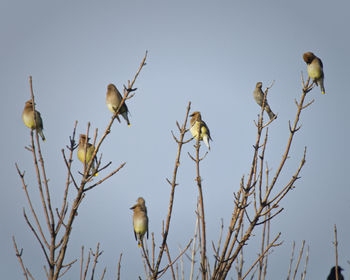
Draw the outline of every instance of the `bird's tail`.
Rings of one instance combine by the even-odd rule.
[[[130,122],[128,118],[127,112],[125,112],[123,113],[122,114],[123,117],[126,121],[129,128],[131,126]]]
[[[44,143],[46,140],[46,139],[42,131],[43,130],[38,130],[38,132],[41,137]]]
[[[97,172],[98,170],[98,162],[96,157],[95,157],[92,164],[92,171],[94,175],[94,176],[98,176],[99,173]]]
[[[203,140],[205,144],[208,148],[210,150],[209,138],[207,134],[205,135],[203,135]]]
[[[275,118],[276,115],[273,113],[268,104],[266,105],[265,106],[265,110],[267,113],[271,121],[274,117]]]
[[[95,177],[99,175],[98,171],[97,173],[97,168],[93,168],[92,171],[92,173]]]
[[[267,112],[270,119],[271,120],[275,118],[277,116],[270,110],[271,111]]]
[[[319,79],[319,84],[321,89],[321,93],[324,94],[325,94],[325,90],[323,82],[323,79],[321,79],[320,81]]]

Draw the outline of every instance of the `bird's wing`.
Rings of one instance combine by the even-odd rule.
[[[202,125],[206,128],[209,139],[212,141],[212,139],[210,135],[210,131],[208,127],[204,121],[202,121]]]
[[[148,226],[149,222],[148,224],[148,217],[146,217],[147,219],[147,240],[149,236],[149,231]]]
[[[323,68],[323,64],[321,59],[319,57],[318,59],[321,67]]]

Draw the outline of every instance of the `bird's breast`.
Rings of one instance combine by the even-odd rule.
[[[32,129],[36,128],[35,127],[34,119],[33,114],[32,112],[28,113],[24,113],[22,116],[23,121],[26,126]]]
[[[134,219],[134,229],[136,233],[143,234],[147,231],[147,221],[148,220],[140,218],[142,219]]]
[[[190,131],[193,137],[197,139],[198,135],[199,126],[200,126],[199,122],[195,122],[195,123],[190,129]]]
[[[313,64],[311,64],[307,66],[307,70],[310,77],[310,78],[314,79],[318,80],[317,79],[321,78],[322,74],[322,71],[319,65]]]

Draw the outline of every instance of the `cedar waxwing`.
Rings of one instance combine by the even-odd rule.
[[[39,112],[35,110],[35,117],[36,123],[35,125],[34,119],[33,108],[33,104],[32,100],[30,100],[25,103],[24,111],[23,109],[22,117],[24,124],[28,127],[32,129],[37,129],[38,133],[41,137],[44,142],[46,139],[42,131],[43,129],[43,124],[41,116]]]
[[[328,277],[327,276],[327,280],[336,280],[336,268],[335,266],[333,267],[332,268]],[[342,269],[343,270],[339,265],[338,268],[338,280],[344,280],[344,278],[342,274],[341,273]]]
[[[204,121],[203,122],[201,116],[200,112],[196,111],[197,112],[193,112],[190,116],[192,117],[190,121],[190,131],[192,135],[195,139],[198,139],[198,131],[200,128],[200,139],[198,140],[203,140],[206,145],[210,151],[210,147],[209,140],[212,140],[210,136],[210,132],[209,129]]]
[[[79,144],[78,148],[77,155],[80,161],[84,164],[84,163],[86,159],[86,164],[88,165],[94,152],[95,148],[92,144],[88,143],[88,140],[85,134],[80,134]],[[96,157],[91,166],[91,168],[95,173],[94,167],[95,169],[95,163]],[[85,160],[85,150],[87,155]],[[94,175],[97,176],[97,174]]]
[[[264,93],[262,90],[262,82],[258,82],[256,85],[256,88],[254,89],[253,96],[255,100],[260,107],[262,106],[264,97]],[[264,108],[268,115],[270,119],[270,120],[276,117],[276,116],[272,111],[269,105],[266,99],[265,101]]]
[[[134,211],[133,218],[133,225],[135,238],[138,242],[138,246],[141,247],[142,241],[145,234],[147,231],[147,240],[148,238],[148,224],[147,209],[145,205],[145,200],[141,197],[140,196],[137,200],[137,204],[136,204],[130,208],[130,209]]]
[[[311,52],[307,52],[303,54],[303,58],[307,65],[307,71],[309,76],[317,86],[320,86],[322,95],[323,94],[325,94],[324,81],[323,64],[321,60],[321,59],[316,56]]]
[[[109,110],[114,114],[123,99],[120,93],[114,84],[109,84],[107,88],[106,103],[107,106]],[[128,112],[129,114],[128,108],[125,102],[124,102],[119,111],[118,114],[121,114],[126,121],[128,126],[131,126],[128,117]],[[118,116],[117,117],[117,118],[120,123],[120,120]]]

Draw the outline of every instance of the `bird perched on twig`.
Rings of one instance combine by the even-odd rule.
[[[213,140],[211,138],[209,129],[204,121],[202,120],[200,112],[196,111],[191,114],[190,117],[192,117],[190,121],[190,131],[192,135],[195,139],[198,139],[198,132],[199,130],[200,134],[199,140],[201,141],[202,140],[208,148],[210,151],[210,147],[209,140]]]
[[[256,87],[253,92],[253,96],[255,100],[260,107],[262,107],[264,98],[264,93],[262,90],[262,82],[257,82]],[[264,109],[267,113],[270,119],[270,120],[276,117],[276,116],[272,111],[267,101],[267,99],[265,99]]]
[[[303,58],[307,65],[307,71],[309,76],[317,86],[320,86],[322,95],[323,94],[325,94],[324,81],[323,63],[322,63],[321,59],[316,56],[311,52],[307,52],[303,54]]]
[[[24,109],[22,114],[22,118],[25,125],[29,128],[33,129],[37,129],[38,134],[39,134],[44,142],[46,139],[43,133],[43,124],[41,116],[39,112],[35,110],[35,119],[34,121],[33,104],[32,100],[27,100],[29,101],[26,101]]]
[[[123,98],[122,97],[120,93],[114,84],[109,84],[107,88],[106,100],[106,104],[109,110],[113,113],[115,113],[120,105],[121,102]],[[125,102],[124,102],[119,111],[118,114],[121,114],[126,121],[128,126],[131,126],[128,117],[129,110]],[[117,115],[117,119],[120,123],[120,120],[118,116]]]
[[[135,238],[138,242],[138,246],[141,247],[143,238],[146,232],[147,234],[147,240],[148,238],[148,222],[147,209],[145,205],[145,200],[141,197],[139,197],[136,204],[130,208],[134,212],[133,215],[133,225]]]
[[[87,141],[89,140],[85,134],[80,134],[79,144],[77,152],[78,159],[84,164],[86,162],[87,166],[89,164],[92,159],[92,156],[95,150],[95,147]],[[92,172],[94,173],[96,172],[95,167],[95,161],[97,161],[95,157],[91,165]],[[97,173],[94,175],[97,176]]]
[[[329,275],[327,278],[327,280],[336,280],[336,267],[334,267],[336,266],[332,267]],[[338,280],[344,280],[344,278],[342,274],[341,273],[342,269],[343,270],[339,265],[338,268]]]

